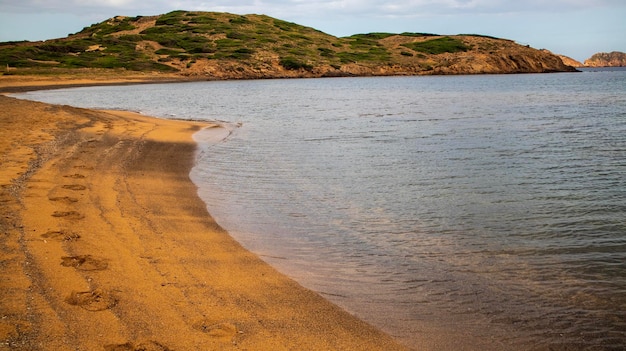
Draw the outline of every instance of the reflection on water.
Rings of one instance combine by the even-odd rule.
[[[132,87],[79,89],[27,94],[32,98],[86,106],[140,110],[147,114],[228,121],[230,135],[219,142],[203,142],[192,176],[215,219],[247,247],[302,283],[416,348],[447,349],[618,349],[626,344],[626,108],[626,70],[546,75],[374,78],[216,82]],[[206,140],[214,130],[196,134],[198,141]]]

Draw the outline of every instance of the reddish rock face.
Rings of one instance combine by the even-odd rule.
[[[591,67],[626,67],[626,53],[614,51],[609,53],[597,53],[595,54],[584,62],[584,66]]]
[[[557,55],[560,57],[564,64],[569,66],[576,67],[584,67],[584,64],[570,57],[562,55]]]

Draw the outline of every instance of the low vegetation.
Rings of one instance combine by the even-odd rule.
[[[65,38],[40,42],[22,42],[0,43],[0,66],[9,68],[65,69],[82,68],[123,69],[133,71],[176,72],[183,74],[205,74],[209,66],[214,70],[246,72],[250,74],[276,76],[286,72],[300,72],[304,74],[359,74],[366,69],[372,72],[386,72],[392,68],[414,74],[450,65],[450,59],[440,60],[437,55],[460,53],[487,47],[492,51],[513,43],[501,39],[477,36],[443,36],[425,33],[370,33],[338,38],[308,27],[262,15],[239,15],[224,13],[175,11],[160,16],[140,17],[117,17],[95,24]],[[490,41],[489,45],[475,45],[477,41]],[[352,72],[355,65],[361,68]]]

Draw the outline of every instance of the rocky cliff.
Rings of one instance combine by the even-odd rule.
[[[594,54],[590,59],[585,60],[584,65],[588,67],[626,67],[626,53],[614,51],[609,53],[598,53]]]
[[[563,55],[557,55],[563,62],[566,65],[574,67],[584,67],[584,64],[570,57]]]

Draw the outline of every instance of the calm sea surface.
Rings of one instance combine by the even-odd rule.
[[[226,129],[201,132],[195,135],[201,146],[192,176],[210,212],[239,242],[285,273],[414,348],[442,350],[623,350],[626,346],[626,70],[619,69],[567,74],[360,78],[237,81],[85,88],[32,92],[19,97],[92,108],[126,109],[167,118],[190,118],[222,121]]]

